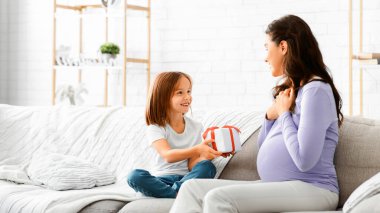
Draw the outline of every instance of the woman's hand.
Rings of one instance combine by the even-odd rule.
[[[274,100],[272,104],[270,107],[269,107],[266,113],[266,119],[269,120],[274,120],[278,118],[278,114],[275,106],[276,104]]]
[[[289,88],[285,90],[280,92],[276,97],[275,102],[275,108],[277,112],[278,116],[280,116],[285,112],[289,111],[293,103],[295,98],[294,90],[293,88]]]
[[[209,146],[207,145],[213,142],[215,141],[212,139],[208,139],[210,140],[206,140],[201,143],[197,145],[196,144],[196,148],[200,156],[200,158],[208,160],[211,160],[222,155],[222,153],[215,150]]]

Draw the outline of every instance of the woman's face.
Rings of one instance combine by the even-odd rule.
[[[276,77],[280,76],[284,74],[284,57],[287,49],[286,42],[284,41],[280,42],[279,46],[274,42],[272,40],[270,35],[267,35],[266,40],[265,47],[267,51],[267,55],[265,61],[269,64],[271,71],[272,76]]]

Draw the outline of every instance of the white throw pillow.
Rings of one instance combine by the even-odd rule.
[[[350,212],[353,213],[380,213],[380,194],[377,194],[373,196],[366,199],[365,199],[353,208]]]
[[[31,180],[39,182],[46,186],[50,189],[57,190],[84,189],[92,188],[96,186],[108,185],[114,183],[116,179],[111,173],[91,163],[77,157],[53,153],[39,152],[34,155],[28,168],[28,174]]]
[[[343,207],[343,211],[344,213],[348,213],[357,205],[362,201],[380,192],[380,172],[368,180],[366,181],[357,188],[353,192],[345,203]]]

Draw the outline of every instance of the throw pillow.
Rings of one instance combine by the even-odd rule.
[[[348,213],[352,211],[354,207],[364,200],[371,197],[376,194],[380,193],[380,172],[368,180],[366,181],[357,188],[354,191],[350,196],[346,202],[343,207],[343,211],[344,213]]]
[[[380,194],[377,194],[369,198],[365,199],[357,205],[351,210],[351,213],[369,213],[367,212],[374,213],[380,213]]]
[[[92,188],[98,186],[106,185],[114,183],[116,179],[114,175],[107,171],[91,163],[77,157],[53,153],[39,152],[34,155],[28,168],[28,174],[31,180],[41,183],[50,189],[57,190],[84,189]]]

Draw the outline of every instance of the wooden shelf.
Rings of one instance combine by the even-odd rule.
[[[148,7],[139,6],[135,5],[127,4],[127,9],[142,11],[150,12],[150,8]]]
[[[356,55],[353,54],[353,0],[349,0],[348,4],[349,4],[349,44],[349,115],[353,115],[353,68],[354,62],[356,62],[359,70],[359,114],[363,116],[363,69],[379,69],[380,67],[378,64],[365,64],[363,60],[359,58],[369,58],[376,57],[372,54],[380,54],[378,53],[365,53],[363,50],[363,0],[359,0],[359,49]]]
[[[98,4],[94,5],[82,5],[72,6],[68,5],[56,4],[56,8],[59,9],[63,9],[72,10],[81,11],[85,9],[95,9],[102,8],[104,9],[103,5]]]
[[[52,79],[52,104],[55,105],[56,94],[55,96],[56,88],[56,75],[57,70],[72,69],[78,69],[78,82],[82,82],[82,70],[87,69],[96,69],[105,70],[104,79],[104,106],[108,106],[108,70],[122,70],[122,102],[125,107],[126,105],[126,91],[127,87],[126,83],[127,67],[127,63],[139,63],[147,65],[147,92],[150,85],[150,53],[151,41],[150,43],[151,33],[150,29],[151,23],[150,15],[151,9],[151,0],[149,0],[146,7],[142,6],[127,4],[127,0],[122,0],[121,3],[120,8],[116,8],[108,9],[101,4],[83,5],[71,5],[57,4],[57,0],[54,0],[53,35],[53,55],[52,66],[53,70]],[[102,64],[71,66],[61,66],[56,64],[56,38],[57,18],[64,18],[73,15],[80,17],[78,19],[80,28],[79,33],[79,54],[83,53],[83,17],[92,15],[104,17],[105,21],[105,42],[108,41],[108,32],[109,18],[121,18],[124,28],[122,32],[123,40],[122,44],[120,45],[122,50],[120,54],[122,59],[122,65],[113,66],[109,66]],[[140,11],[146,13],[148,34],[147,39],[147,58],[133,58],[127,57],[127,10],[131,10]],[[106,12],[96,14],[84,13],[85,9],[102,9]],[[77,14],[57,14],[57,9],[77,11]],[[111,9],[113,13],[110,13]]]
[[[57,3],[56,8],[61,9],[73,10],[80,11],[87,9],[108,9],[102,5],[98,4],[92,5],[77,5],[75,6],[58,4]],[[137,5],[127,4],[126,8],[128,9],[141,11],[150,12],[150,7],[139,6]]]
[[[149,64],[150,62],[150,60],[148,59],[132,58],[127,58],[127,62],[136,63],[140,63]]]

